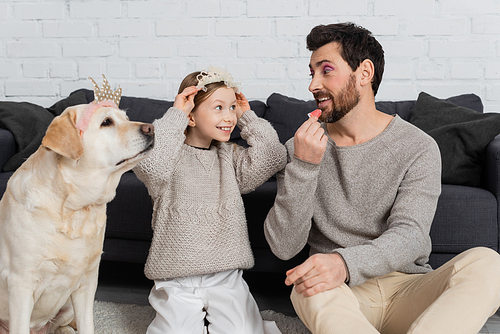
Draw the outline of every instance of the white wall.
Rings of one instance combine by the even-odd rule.
[[[353,21],[371,30],[384,47],[386,55],[386,70],[377,100],[415,99],[421,90],[442,98],[472,92],[482,97],[486,111],[500,111],[500,0],[494,0],[251,0],[206,0],[131,1],[45,0],[0,0],[0,100],[29,101],[47,107],[76,89],[93,87],[87,77],[91,76],[100,84],[101,73],[105,73],[113,88],[120,84],[124,91],[123,95],[149,97],[172,100],[183,77],[190,72],[212,65],[227,68],[242,85],[247,98],[265,100],[270,93],[278,92],[301,99],[310,99],[308,62],[310,54],[305,47],[305,37],[314,25],[348,21]]]

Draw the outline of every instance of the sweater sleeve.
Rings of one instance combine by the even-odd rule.
[[[154,147],[149,157],[138,164],[133,170],[139,179],[143,181],[153,199],[157,198],[164,187],[165,183],[169,181],[182,146],[185,140],[185,136],[184,132],[188,124],[188,119],[183,111],[172,107],[167,111],[163,117],[154,121],[155,142]]]
[[[287,142],[286,147],[288,151],[288,163],[285,168],[277,174],[277,194],[274,205],[270,210],[266,218],[264,225],[264,230],[266,239],[275,255],[282,260],[286,260],[290,259],[300,252],[307,243],[309,233],[314,210],[315,195],[320,167],[320,164],[313,164],[299,159],[294,156],[293,147],[293,138]]]
[[[234,150],[233,157],[233,163],[235,167],[237,181],[240,189],[240,193],[247,193],[252,191],[266,181],[285,166],[286,162],[286,149],[280,142],[277,134],[273,127],[267,120],[260,118],[251,110],[244,113],[237,122],[241,130],[241,137],[246,140],[249,146],[248,148],[238,147]]]

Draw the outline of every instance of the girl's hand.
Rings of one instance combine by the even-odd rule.
[[[237,102],[236,110],[236,114],[238,119],[242,116],[244,112],[251,109],[248,101],[244,95],[244,94],[240,92],[241,93],[235,93],[236,97],[236,104]]]
[[[186,87],[182,92],[177,95],[176,95],[173,106],[183,111],[188,117],[195,105],[194,102],[194,98],[197,93],[200,90],[194,86],[189,86],[191,87]]]

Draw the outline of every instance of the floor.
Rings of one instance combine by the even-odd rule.
[[[100,269],[99,283],[96,295],[96,300],[102,301],[142,305],[149,305],[148,296],[153,283],[146,278],[143,273],[143,265],[124,263],[102,261]],[[259,306],[260,310],[273,310],[291,316],[296,316],[290,301],[289,296],[290,288],[284,285],[284,276],[273,274],[269,274],[246,272],[244,277],[248,284],[253,295]],[[490,318],[483,328],[480,333],[500,334],[500,310],[495,315]]]

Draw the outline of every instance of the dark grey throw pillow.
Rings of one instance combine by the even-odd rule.
[[[251,101],[249,101],[250,107],[252,111],[254,111],[257,116],[263,118],[265,113],[266,107],[265,103],[261,101],[255,100]],[[241,132],[238,126],[236,126],[231,134],[230,139],[230,141],[237,144],[241,146],[247,147],[248,146],[245,140],[241,138]]]
[[[421,129],[435,139],[441,151],[442,163],[442,183],[471,186],[476,187],[480,186],[487,144],[500,133],[500,113],[483,113],[447,102],[423,92],[418,97],[410,122]]]
[[[317,108],[315,100],[305,101],[285,96],[277,93],[274,93],[267,98],[267,109],[264,118],[270,122],[276,130],[278,134],[281,143],[284,143],[295,135],[296,130],[308,119],[307,114]]]

